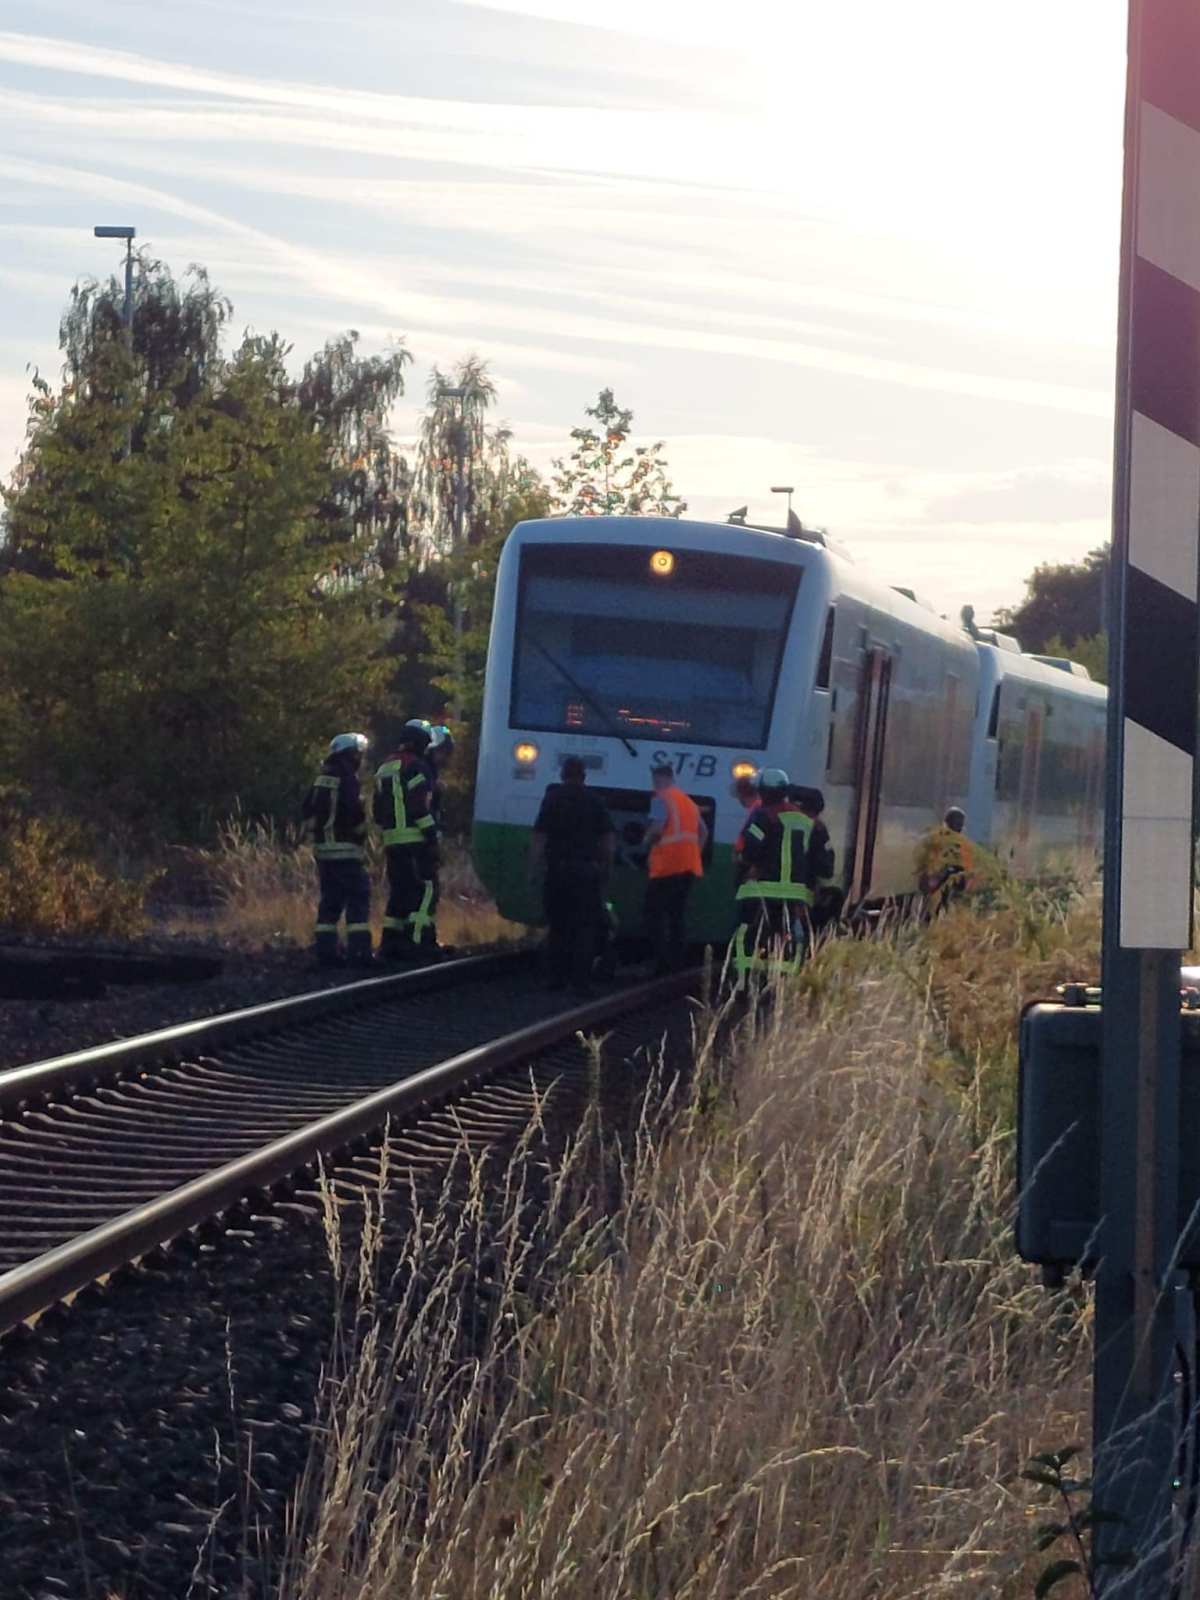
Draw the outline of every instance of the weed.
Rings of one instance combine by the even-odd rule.
[[[463,1152],[458,1183],[418,1199],[391,1291],[346,1326],[320,1438],[279,1592],[290,1600],[382,1600],[396,1594],[464,1600],[593,1599],[915,1600],[925,1596],[1026,1597],[1034,1580],[1018,1474],[1047,1427],[1075,1431],[1083,1420],[1088,1348],[1086,1307],[1062,1292],[1052,1304],[1013,1255],[1009,1230],[1011,1146],[1001,1084],[1011,1093],[1011,1035],[1021,995],[1080,960],[1072,918],[1090,927],[1087,903],[1035,907],[1035,937],[1016,908],[989,926],[984,958],[971,945],[984,923],[969,907],[890,939],[826,944],[799,990],[742,1022],[701,1011],[690,1088],[666,1092],[619,1138],[591,1115],[564,1162],[549,1174],[539,1129],[503,1173],[486,1173]]]
[[[17,932],[45,936],[133,937],[143,929],[145,897],[153,881],[152,876],[121,878],[100,864],[94,842],[82,827],[63,818],[0,817],[0,925]]]

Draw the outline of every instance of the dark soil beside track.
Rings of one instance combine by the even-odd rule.
[[[317,968],[308,952],[270,950],[257,953],[220,950],[211,945],[157,938],[130,944],[50,944],[40,941],[38,947],[158,955],[174,953],[224,956],[224,969],[220,976],[200,981],[108,986],[103,994],[93,999],[0,999],[0,1070],[206,1016],[360,979],[367,974],[349,969],[329,973]],[[0,932],[0,947],[31,947],[32,942],[4,939]]]

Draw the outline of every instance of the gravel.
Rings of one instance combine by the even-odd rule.
[[[98,998],[63,1001],[0,999],[0,1070],[225,1011],[358,980],[371,974],[348,968],[329,971],[318,968],[308,951],[267,950],[259,952],[224,951],[225,969],[219,977],[193,982],[110,986]],[[72,945],[64,943],[59,948],[153,954],[174,953],[213,955],[214,946],[161,938],[122,945]]]
[[[34,1333],[21,1332],[0,1344],[0,1567],[4,1599],[201,1600],[269,1600],[276,1588],[289,1508],[312,1449],[324,1368],[335,1342],[334,1286],[318,1204],[304,1192],[264,1213],[228,1219],[45,1318]],[[669,1026],[674,1067],[690,1057],[690,1010],[679,1004],[614,1026],[600,1083],[605,1127],[629,1126],[642,1075],[628,1065]],[[397,1240],[411,1223],[402,1185],[392,1191],[388,1234]],[[576,1119],[550,1116],[552,1150]]]

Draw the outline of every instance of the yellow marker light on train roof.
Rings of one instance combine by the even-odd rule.
[[[514,747],[513,754],[516,761],[523,765],[531,765],[537,760],[539,753],[539,747],[534,742],[519,742]]]
[[[753,777],[757,769],[753,763],[745,760],[740,760],[733,763],[732,768],[732,774],[737,781]]]
[[[675,569],[675,557],[671,552],[664,550],[658,550],[650,557],[650,566],[653,573],[659,576],[669,576]]]

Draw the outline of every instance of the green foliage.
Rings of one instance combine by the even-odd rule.
[[[351,331],[328,341],[322,350],[306,363],[293,398],[323,445],[328,476],[318,500],[318,523],[326,542],[343,545],[342,569],[359,575],[395,571],[408,551],[411,475],[407,462],[396,452],[385,424],[388,408],[404,391],[404,369],[412,356],[397,342],[386,356],[362,357],[357,350],[358,333]],[[288,351],[276,342],[280,361]]]
[[[479,475],[485,486],[478,505],[484,512],[480,541],[447,557],[438,568],[446,584],[446,603],[419,605],[418,612],[424,638],[423,662],[430,669],[432,685],[456,711],[455,734],[460,746],[446,781],[448,826],[458,831],[468,823],[498,562],[504,542],[516,523],[548,514],[548,494],[539,477],[523,458],[493,459],[486,472]],[[455,605],[462,606],[462,636],[455,638]]]
[[[1024,650],[1034,653],[1049,653],[1049,641],[1057,641],[1072,652],[1078,639],[1091,639],[1102,632],[1104,593],[1109,564],[1109,546],[1090,551],[1081,563],[1040,564],[1027,581],[1025,599],[1016,607],[997,613],[996,625],[1016,635]]]
[[[687,509],[670,482],[663,456],[664,442],[629,449],[628,443],[633,419],[633,411],[617,406],[612,389],[601,390],[596,405],[584,409],[598,426],[574,428],[570,435],[576,444],[568,461],[556,460],[553,492],[555,509],[574,515],[661,515],[678,517]]]
[[[7,815],[0,830],[0,925],[14,931],[39,935],[133,937],[143,929],[143,901],[151,880],[114,877],[96,864],[93,841],[78,824],[57,816],[43,819]]]
[[[488,427],[485,417],[498,392],[485,362],[474,354],[461,361],[450,376],[433,367],[428,387],[428,407],[420,429],[415,487],[415,519],[430,551],[439,555],[455,554],[462,546],[483,544],[495,531],[488,514],[492,481],[507,461],[508,429]]]
[[[1066,1469],[1079,1453],[1078,1445],[1034,1455],[1020,1476],[1048,1492],[1057,1514],[1054,1519],[1039,1524],[1035,1534],[1035,1550],[1043,1554],[1064,1543],[1074,1553],[1054,1556],[1039,1574],[1034,1587],[1034,1600],[1042,1600],[1069,1578],[1081,1579],[1089,1596],[1100,1595],[1099,1576],[1105,1571],[1126,1570],[1134,1565],[1134,1553],[1124,1550],[1097,1550],[1096,1529],[1121,1524],[1124,1519],[1118,1514],[1100,1509],[1091,1498],[1092,1479],[1069,1476]]]
[[[212,286],[203,267],[193,265],[178,282],[165,264],[140,251],[135,258],[135,314],[130,335],[134,379],[133,392],[147,400],[147,421],[151,420],[157,398],[166,395],[174,405],[185,405],[202,393],[208,372],[219,362],[223,332],[232,316],[233,305]],[[72,390],[89,389],[105,366],[106,353],[125,342],[122,314],[124,292],[123,275],[103,282],[88,278],[74,287],[60,325],[60,346],[64,354],[63,383]]]
[[[281,340],[247,338],[231,359],[207,349],[202,363],[159,361],[160,386],[151,390],[143,357],[119,340],[96,336],[69,357],[73,374],[56,396],[44,384],[34,398],[26,455],[7,500],[6,548],[0,591],[0,753],[35,795],[124,835],[208,836],[239,799],[248,812],[291,810],[316,747],[340,724],[363,722],[385,695],[381,610],[385,581],[379,562],[363,560],[362,527],[344,472],[372,391],[383,405],[400,380],[397,364],[363,365],[351,382],[352,338],[316,358],[333,369],[322,385],[311,362],[300,386],[288,379]],[[180,389],[169,376],[186,368],[200,379]],[[94,305],[90,327],[104,322]]]
[[[1069,644],[1057,635],[1050,638],[1039,653],[1054,656],[1065,657],[1086,667],[1092,679],[1101,683],[1107,683],[1108,665],[1108,635],[1102,632],[1094,635],[1079,638]]]

